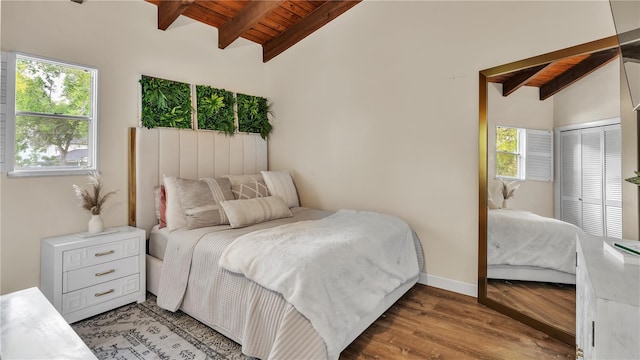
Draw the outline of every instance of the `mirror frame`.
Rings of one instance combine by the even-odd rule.
[[[487,297],[487,223],[488,209],[487,205],[488,197],[488,114],[488,77],[516,71],[544,64],[568,57],[619,47],[616,35],[606,38],[514,62],[479,71],[479,203],[478,285],[478,302],[488,307],[530,326],[570,345],[575,345],[575,335],[567,332],[538,319],[526,315],[511,307]]]

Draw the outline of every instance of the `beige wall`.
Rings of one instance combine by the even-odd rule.
[[[620,116],[620,64],[619,60],[615,60],[594,72],[588,76],[578,81],[554,96],[555,100],[554,113],[555,127],[570,125],[612,118]]]
[[[496,126],[509,126],[529,129],[553,131],[553,121],[554,97],[541,101],[539,99],[539,89],[535,87],[523,87],[506,97],[502,96],[502,84],[488,84],[488,188],[496,204],[501,207],[502,195],[500,188],[500,181],[495,178],[495,160]],[[537,181],[519,181],[520,187],[509,201],[509,209],[526,210],[542,216],[553,217],[553,182]]]
[[[165,32],[157,30],[156,6],[142,1],[87,1],[81,5],[68,1],[2,1],[1,43],[3,50],[12,50],[94,66],[100,69],[99,98],[100,142],[99,155],[100,166],[106,189],[119,189],[117,196],[109,201],[104,213],[105,227],[127,224],[127,128],[138,125],[138,79],[142,73],[182,81],[210,85],[240,92],[266,96],[266,86],[260,46],[239,40],[225,51],[216,49],[217,30],[182,17]],[[6,178],[3,174],[1,181],[2,242],[1,263],[1,293],[39,285],[40,257],[40,238],[67,233],[86,231],[89,215],[77,206],[78,202],[72,191],[72,184],[86,185],[85,177]]]
[[[478,74],[480,70],[613,35],[614,29],[608,2],[387,2],[365,1],[267,64],[267,82],[275,107],[275,128],[270,143],[270,168],[293,169],[303,205],[332,209],[347,208],[381,210],[405,218],[420,236],[426,253],[426,270],[428,274],[473,284],[477,282],[478,172]]]

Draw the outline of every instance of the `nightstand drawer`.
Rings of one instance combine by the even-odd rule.
[[[72,250],[64,251],[63,256],[63,271],[67,271],[94,265],[111,261],[139,254],[140,251],[139,238],[135,237],[131,238],[107,243],[89,247]]]
[[[72,292],[62,295],[62,310],[63,315],[73,312],[123,296],[132,293],[138,292],[140,288],[139,274],[133,275],[111,281]]]
[[[135,274],[139,272],[139,256],[133,256],[126,258],[70,271],[63,273],[63,293],[74,291],[86,287],[109,281],[129,275]]]

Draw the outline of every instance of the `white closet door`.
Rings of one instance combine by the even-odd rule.
[[[580,200],[581,190],[581,141],[580,130],[574,130],[572,131],[566,131],[561,133],[561,218],[562,220],[573,224],[581,228],[582,226],[582,205]]]
[[[581,198],[582,204],[582,229],[586,232],[593,235],[600,236],[604,236],[603,207],[602,197],[603,195],[603,135],[602,128],[590,128],[581,131],[582,167],[582,185],[581,183],[582,194]]]
[[[612,125],[604,127],[604,188],[605,200],[604,204],[605,212],[605,235],[611,237],[622,238],[622,194],[621,149],[621,129],[620,125]]]

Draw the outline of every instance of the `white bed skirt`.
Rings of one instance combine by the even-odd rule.
[[[487,272],[487,279],[494,279],[528,281],[556,283],[571,284],[576,284],[575,274],[572,274],[554,270],[531,266],[492,265],[489,265]]]
[[[410,289],[418,282],[418,276],[401,285],[395,290],[384,298],[384,299],[376,308],[372,313],[362,319],[360,323],[351,331],[341,350],[343,350],[370,326],[378,318]],[[147,290],[157,296],[160,282],[160,275],[162,270],[163,261],[150,255],[146,255]],[[241,340],[229,332],[224,329],[208,323],[200,318],[198,314],[194,314],[187,310],[181,308],[184,312],[229,338],[237,343],[242,344]]]

